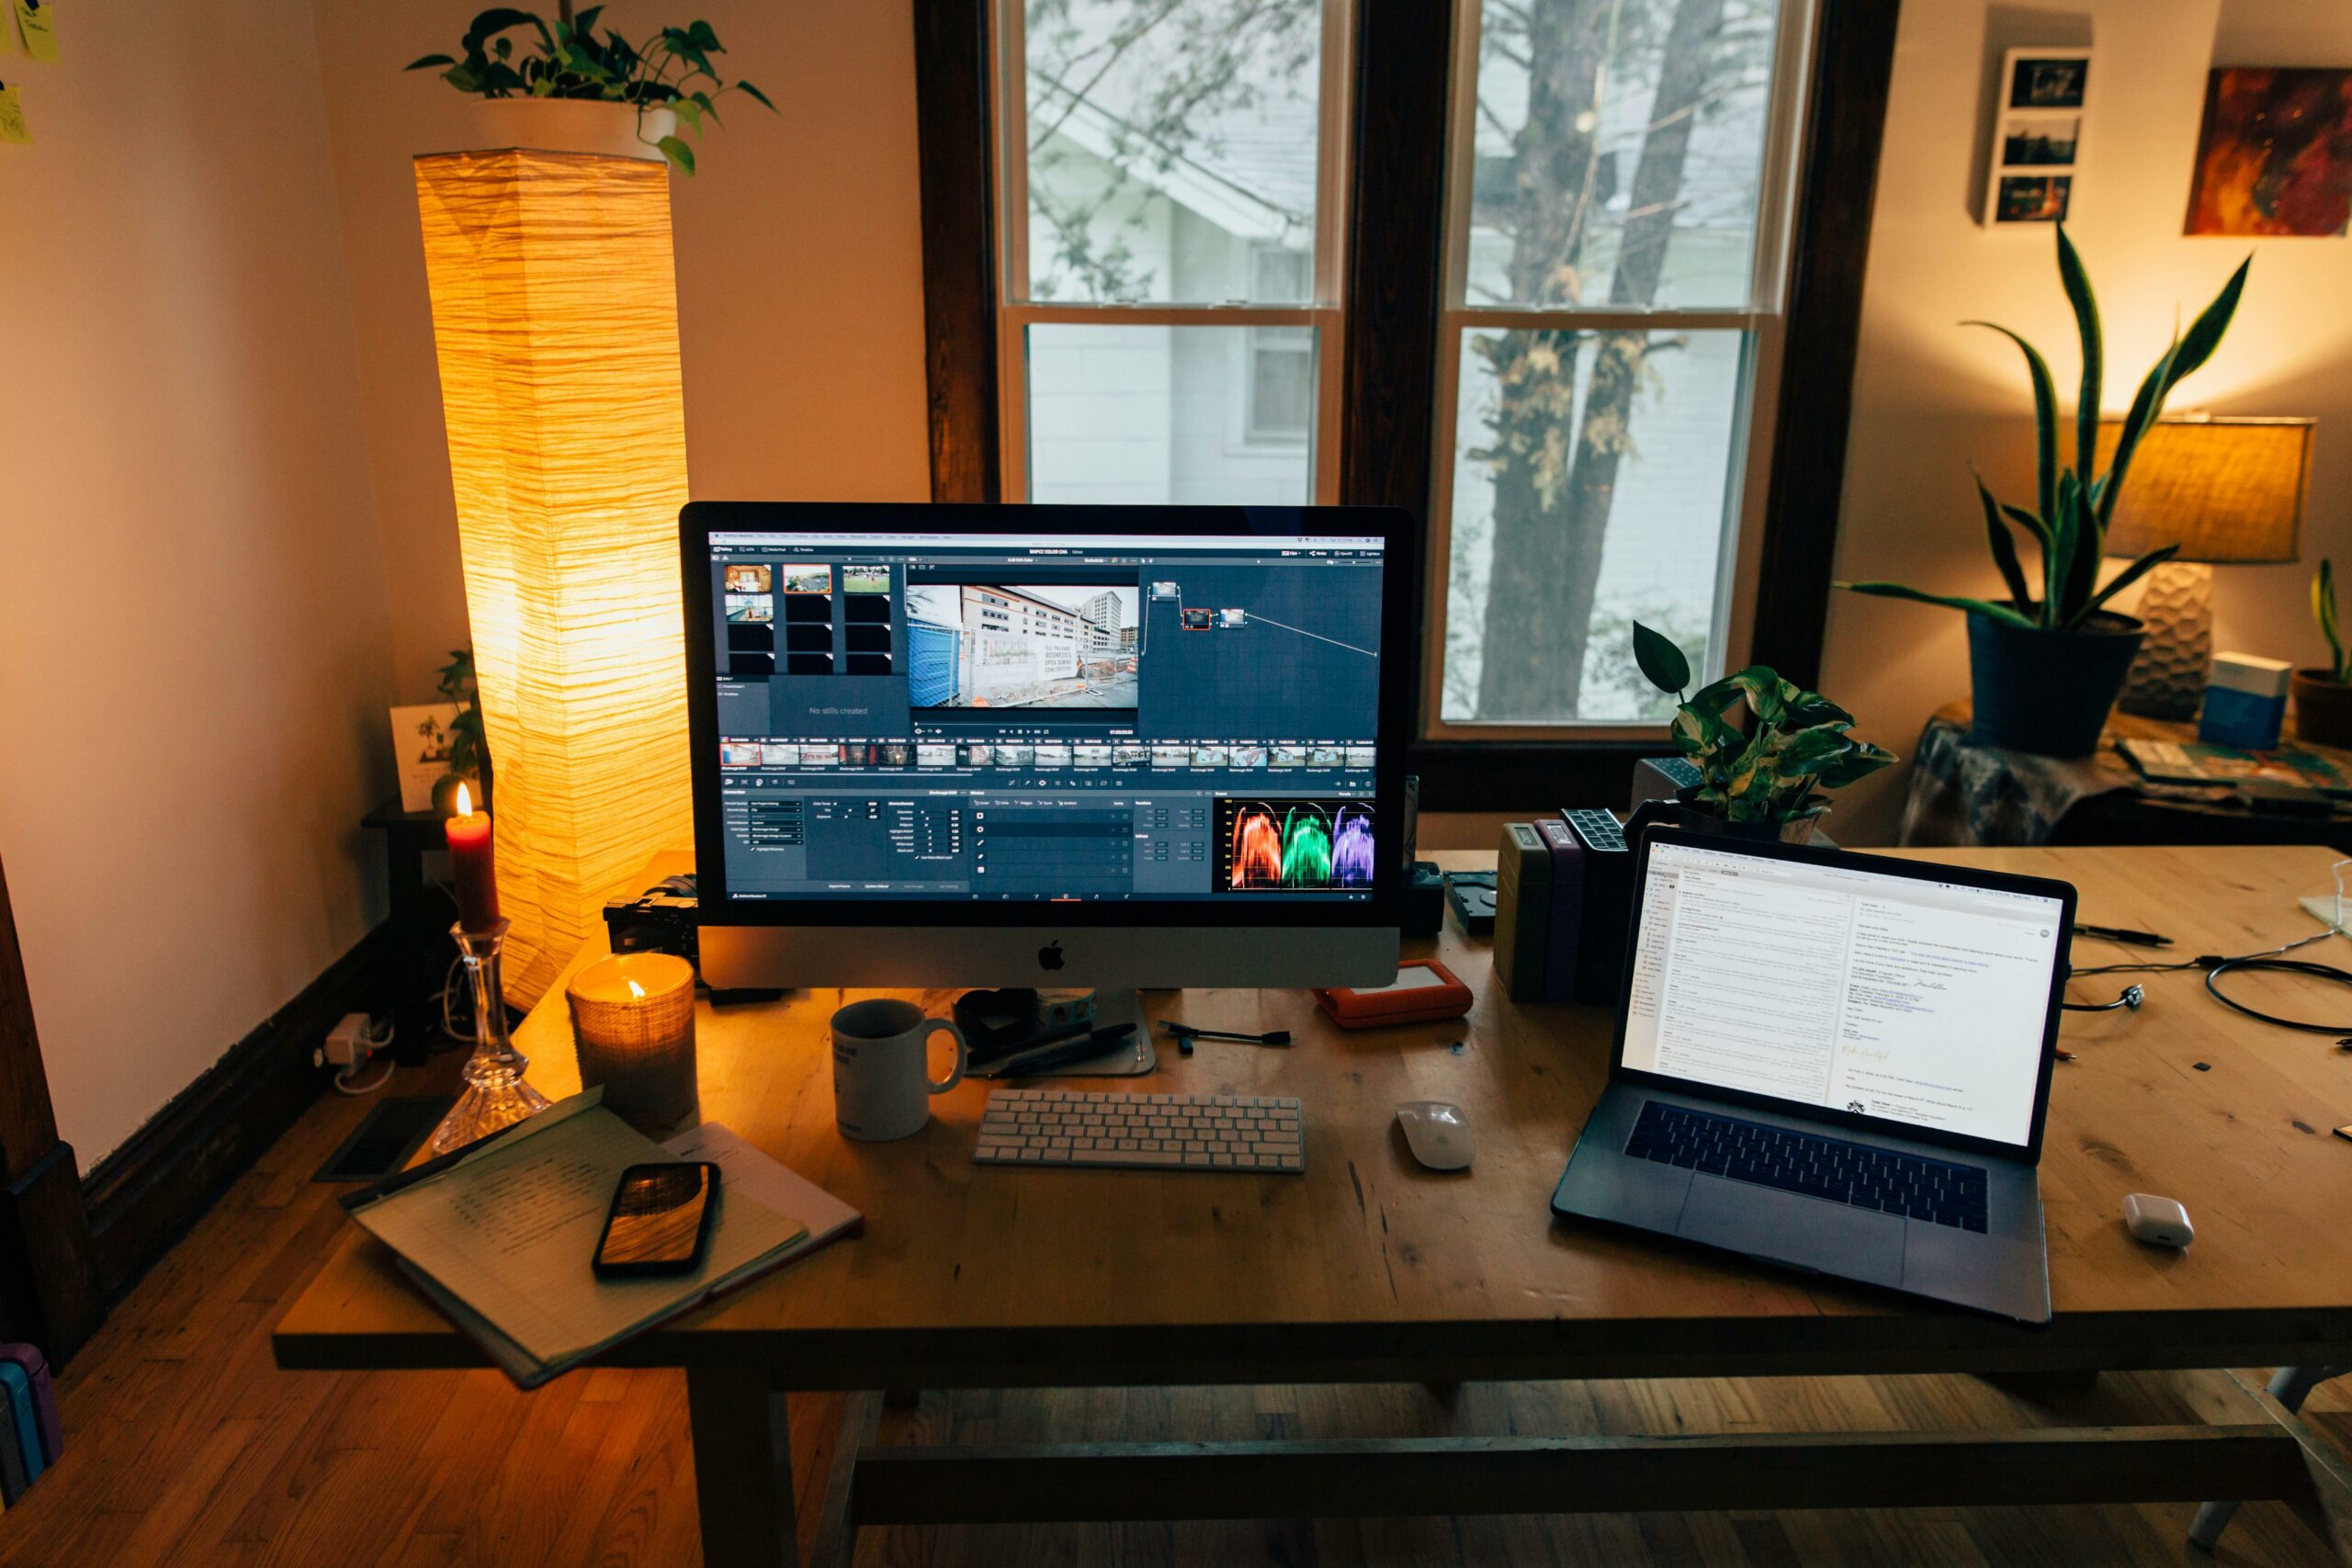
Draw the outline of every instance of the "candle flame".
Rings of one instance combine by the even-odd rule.
[[[648,994],[642,986],[632,978],[627,982],[633,999],[643,999]]]
[[[471,816],[473,808],[469,790],[466,784],[461,782],[457,787],[455,797],[457,817]]]

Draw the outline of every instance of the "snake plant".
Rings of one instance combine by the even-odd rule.
[[[2339,633],[2331,559],[2324,558],[2319,564],[2312,586],[2312,602],[2314,616],[2332,650],[2328,678],[2340,684],[2352,682],[2352,655],[2348,657]]]
[[[1669,731],[1678,752],[1700,767],[1703,780],[1690,804],[1735,823],[1782,823],[1816,818],[1830,803],[1817,790],[1841,787],[1896,761],[1891,752],[1849,736],[1854,718],[1846,710],[1762,666],[1751,666],[1682,697],[1691,679],[1688,659],[1669,638],[1635,621],[1632,637],[1637,665],[1655,686],[1676,696],[1680,704]],[[1724,714],[1744,698],[1755,721],[1747,734],[1727,721]]]
[[[2052,376],[2044,357],[2018,333],[1987,321],[1962,322],[2003,333],[2018,345],[2026,360],[2037,417],[2037,491],[2033,509],[1997,501],[1979,475],[1975,481],[1991,551],[2009,593],[2008,602],[1936,594],[1889,581],[1843,581],[1836,586],[1858,592],[1952,607],[2023,628],[2078,629],[2114,595],[2175,553],[2178,546],[2165,546],[2137,558],[2103,586],[2097,581],[2107,532],[2136,448],[2161,414],[2171,389],[2211,357],[2237,307],[2252,258],[2242,263],[2213,300],[2146,374],[2124,419],[2106,473],[2096,473],[2103,378],[2103,334],[2090,280],[2062,224],[2056,232],[2059,274],[2079,331],[2082,367],[2075,416],[2075,462],[2060,466],[2061,428]],[[2041,567],[2038,598],[2020,561],[2011,525],[2024,531],[2040,547]]]

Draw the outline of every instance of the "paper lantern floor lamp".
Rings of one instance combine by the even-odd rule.
[[[510,150],[419,156],[415,167],[437,357],[481,703],[496,773],[494,818],[508,999],[527,1006],[547,990],[615,891],[651,853],[692,842],[676,522],[687,488],[667,166],[652,158]]]

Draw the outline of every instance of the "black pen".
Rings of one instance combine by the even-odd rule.
[[[2172,939],[2157,933],[2076,922],[2073,929],[2075,934],[2107,940],[2129,945],[2150,947],[2164,947],[2172,945]]]
[[[1132,1022],[1112,1025],[1093,1032],[1083,1038],[1032,1049],[1005,1059],[992,1076],[1005,1077],[1033,1074],[1101,1055],[1136,1030]]]

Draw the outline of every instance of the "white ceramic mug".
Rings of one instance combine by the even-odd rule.
[[[929,1119],[928,1098],[952,1089],[963,1079],[968,1058],[967,1043],[956,1023],[944,1018],[927,1018],[915,1005],[900,1000],[878,998],[839,1009],[831,1019],[837,1122],[843,1135],[867,1142],[904,1138],[921,1130]],[[945,1079],[933,1081],[928,1077],[927,1050],[931,1034],[944,1030],[955,1042],[955,1061]]]

